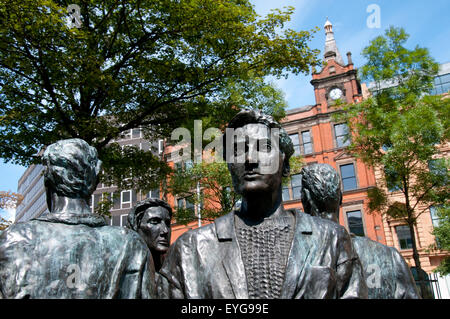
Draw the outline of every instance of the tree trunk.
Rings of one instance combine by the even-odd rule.
[[[423,274],[423,272],[421,266],[419,255],[417,248],[415,237],[414,222],[408,221],[408,225],[410,230],[411,236],[412,245],[413,253],[413,257],[416,271],[419,282],[420,292],[423,299],[433,299],[433,296],[429,294],[429,293],[426,286],[426,279]]]
[[[434,298],[428,293],[425,282],[426,278],[424,277],[421,265],[415,237],[415,231],[414,227],[416,220],[414,217],[414,210],[411,208],[409,194],[409,184],[405,176],[403,176],[403,183],[405,199],[405,203],[407,215],[407,223],[410,231],[413,253],[413,257],[415,265],[417,276],[419,281],[420,293],[423,299],[430,299]]]

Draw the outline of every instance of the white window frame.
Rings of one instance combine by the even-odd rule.
[[[164,151],[164,141],[163,139],[159,139],[158,142],[158,154],[161,155]]]
[[[123,190],[125,191],[121,191],[121,195],[120,202],[121,209],[127,208],[131,208],[132,202],[132,190]],[[123,195],[125,192],[129,192],[129,197],[130,197],[129,201],[125,202],[124,200],[123,202]],[[131,206],[129,207],[124,207],[124,204],[128,204]]]
[[[124,216],[128,216],[128,214],[123,214],[119,215],[120,217],[120,225],[121,227],[125,227],[125,225],[123,225],[122,220],[123,215]]]

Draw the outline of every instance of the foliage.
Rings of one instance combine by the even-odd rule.
[[[433,235],[435,235],[438,243],[439,249],[446,250],[450,250],[450,210],[449,206],[444,206],[439,208],[437,213],[439,218],[439,225],[434,228]],[[440,265],[436,270],[438,272],[443,276],[450,274],[450,257],[446,257]]]
[[[15,208],[22,202],[23,198],[24,197],[20,194],[15,193],[10,191],[0,191],[0,209]],[[8,220],[7,220],[0,216],[0,231],[5,229],[10,226],[12,222]]]
[[[336,116],[336,120],[345,121],[348,125],[352,144],[347,148],[352,154],[360,158],[366,163],[384,172],[384,179],[378,187],[368,192],[371,211],[380,211],[394,218],[403,220],[409,227],[412,233],[413,255],[417,268],[421,268],[414,236],[414,226],[419,216],[429,211],[429,207],[447,203],[449,196],[448,186],[449,176],[449,161],[444,159],[435,160],[439,155],[439,145],[448,142],[449,134],[448,122],[450,107],[450,99],[439,96],[427,96],[433,84],[433,77],[437,74],[438,66],[429,55],[428,50],[420,47],[410,50],[403,46],[409,37],[404,30],[390,27],[385,34],[374,39],[362,52],[368,63],[361,68],[363,79],[375,82],[374,95],[361,103],[341,106],[343,111]],[[389,189],[402,197],[402,202],[392,202]]]
[[[432,87],[433,77],[437,72],[437,65],[429,55],[427,49],[416,47],[413,51],[403,47],[409,35],[402,29],[390,27],[384,36],[376,37],[363,51],[363,56],[369,61],[361,68],[363,79],[375,81],[376,89],[371,97],[361,103],[342,106],[343,111],[337,116],[337,120],[344,120],[348,124],[352,142],[348,150],[371,166],[378,167],[384,171],[384,185],[369,192],[372,212],[378,209],[398,215],[399,209],[388,209],[393,205],[389,201],[387,189],[398,191],[403,195],[408,212],[405,218],[410,223],[415,223],[417,217],[431,206],[448,201],[448,159],[434,160],[439,153],[439,145],[448,141],[449,135],[448,119],[450,107],[450,99],[426,95]],[[387,83],[396,84],[392,87],[386,87]],[[427,207],[419,211],[419,207]],[[432,163],[434,167],[429,167]]]
[[[12,208],[16,208],[22,202],[23,198],[24,197],[20,194],[15,193],[10,191],[0,191],[0,209]]]
[[[201,163],[195,164],[191,167],[175,171],[168,182],[168,190],[173,196],[189,198],[189,202],[195,206],[201,204],[201,218],[204,220],[212,220],[231,211],[239,199],[239,195],[234,192],[232,185],[231,175],[225,162],[208,162],[204,161]],[[187,223],[199,217],[193,215],[192,210],[182,208],[178,208],[174,214],[176,220],[180,223]],[[197,193],[197,186],[199,187],[201,193]]]
[[[290,161],[289,159],[290,169],[290,175],[289,177],[283,177],[283,181],[282,182],[285,186],[289,184],[291,180],[290,176],[298,174],[300,173],[302,169],[305,164],[301,155],[297,155],[299,156],[291,156]]]
[[[315,31],[295,31],[284,28],[293,12],[293,7],[273,11],[265,17],[259,17],[248,0],[173,0],[150,1],[137,0],[123,1],[79,0],[81,28],[69,25],[67,7],[72,1],[40,0],[9,0],[0,2],[0,158],[24,165],[38,162],[38,158],[32,157],[44,147],[60,139],[80,137],[98,149],[107,176],[111,173],[116,185],[128,177],[118,144],[108,145],[129,129],[143,127],[148,138],[167,136],[175,128],[185,125],[187,121],[212,115],[226,123],[228,116],[222,116],[221,110],[228,111],[227,103],[221,103],[235,93],[223,94],[233,83],[239,84],[235,91],[246,99],[252,90],[246,87],[246,81],[268,75],[279,77],[290,73],[308,73],[311,66],[317,63],[317,50],[311,50],[307,44]],[[155,172],[165,174],[164,165],[157,159],[138,151],[129,153],[133,167],[143,174],[138,183],[144,182],[141,188],[148,188],[144,181],[154,180]],[[263,87],[262,94],[272,94],[269,87]],[[251,86],[258,88],[263,83],[257,79]]]
[[[2,231],[9,227],[12,223],[11,221],[7,220],[0,216],[0,231]]]

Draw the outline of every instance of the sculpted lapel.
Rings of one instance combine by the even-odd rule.
[[[245,274],[245,270],[235,232],[234,219],[234,212],[232,212],[215,220],[215,224],[217,235],[223,251],[223,258],[222,263],[229,280],[235,299],[248,299],[247,280]]]
[[[288,260],[286,268],[285,277],[281,298],[284,299],[291,299],[298,296],[299,290],[304,281],[307,270],[305,268],[308,262],[308,259],[312,245],[311,238],[312,230],[309,224],[306,220],[302,220],[302,216],[298,213],[294,213],[295,219],[295,223],[294,236]]]

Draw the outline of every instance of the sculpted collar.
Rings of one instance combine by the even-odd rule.
[[[52,214],[50,213],[37,218],[36,220],[48,222],[58,223],[62,223],[72,225],[83,224],[92,227],[99,227],[107,225],[105,219],[101,216],[97,214],[87,214],[83,215],[75,214]]]
[[[235,233],[235,227],[234,223],[235,211],[233,211],[228,214],[220,217],[215,220],[215,225],[217,236],[219,241],[228,241],[232,240],[236,238]],[[303,217],[303,213],[297,210],[288,210],[286,211],[294,215],[296,221],[295,224],[295,232],[300,232],[304,234],[312,234],[312,230],[311,226]]]

